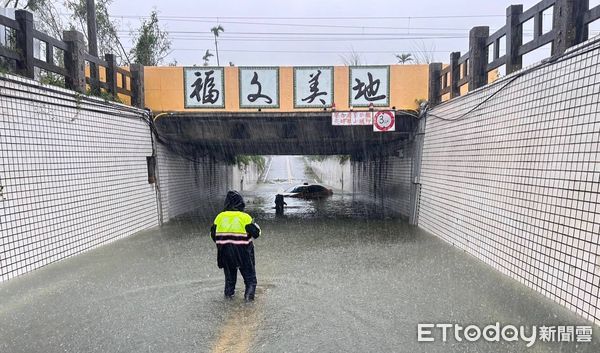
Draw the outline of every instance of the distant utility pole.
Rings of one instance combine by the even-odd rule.
[[[96,9],[94,0],[87,0],[87,28],[88,38],[89,54],[93,56],[98,57],[97,33],[96,18]]]

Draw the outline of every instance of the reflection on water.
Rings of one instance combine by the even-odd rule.
[[[264,182],[259,184],[251,191],[244,191],[243,195],[246,201],[248,212],[258,219],[271,219],[275,217],[275,195],[286,191],[295,186],[305,183],[318,183],[313,176],[308,174],[302,157],[292,156],[273,156],[270,163],[270,167]],[[285,198],[286,206],[284,212],[284,218],[371,218],[375,219],[382,218],[384,213],[372,203],[352,193],[344,193],[340,190],[333,189],[334,194],[328,198],[309,200],[289,197]],[[323,186],[331,188],[328,184]]]
[[[307,200],[295,198],[285,198],[286,205],[283,218],[383,218],[383,212],[371,203],[361,199],[352,194],[342,194],[334,190],[334,195],[323,199]],[[278,190],[274,190],[270,194],[263,185],[258,190],[244,193],[248,212],[261,219],[271,219],[276,217],[274,200]]]
[[[330,199],[310,201],[289,199],[285,217],[275,217],[274,196],[282,188],[307,181],[301,161],[298,157],[280,157],[272,163],[269,180],[251,192],[244,192],[248,205],[248,212],[257,218],[263,232],[255,242],[258,284],[255,302],[246,304],[243,299],[243,282],[239,279],[236,298],[223,300],[223,272],[216,267],[216,249],[208,234],[212,220],[221,207],[194,214],[46,267],[2,284],[0,290],[0,352],[256,352],[260,353],[307,352],[600,352],[599,336],[594,325],[594,342],[587,344],[538,342],[528,350],[523,342],[417,342],[417,324],[422,323],[453,323],[484,326],[496,322],[517,325],[591,325],[582,318],[450,245],[396,219],[381,219],[369,204],[358,201],[356,195],[335,193]]]

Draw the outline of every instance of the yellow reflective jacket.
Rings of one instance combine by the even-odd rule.
[[[213,231],[211,231],[211,236],[217,245],[233,244],[234,245],[247,245],[252,242],[253,238],[257,238],[260,234],[260,229],[253,221],[252,217],[247,213],[239,211],[223,211],[217,215],[214,221]]]

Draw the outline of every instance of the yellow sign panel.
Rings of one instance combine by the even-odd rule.
[[[391,65],[389,66],[376,66],[266,67],[145,67],[144,78],[146,105],[155,112],[180,111],[229,111],[234,112],[263,110],[273,112],[312,111],[334,108],[338,110],[368,110],[369,106],[400,109],[416,109],[418,100],[428,99],[428,65]]]

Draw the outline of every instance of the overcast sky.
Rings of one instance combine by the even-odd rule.
[[[179,65],[201,64],[203,55],[208,48],[214,53],[214,42],[209,29],[219,23],[226,29],[219,39],[220,65],[227,65],[230,61],[239,66],[260,65],[338,65],[343,63],[341,56],[347,56],[354,50],[365,64],[391,64],[397,62],[394,53],[425,53],[433,56],[436,61],[448,62],[450,51],[465,51],[468,47],[468,31],[473,26],[488,25],[491,33],[504,24],[506,8],[516,2],[505,0],[454,0],[450,1],[430,0],[411,1],[389,0],[308,0],[296,1],[286,0],[234,1],[227,0],[205,1],[164,0],[160,1],[134,0],[114,0],[109,12],[120,22],[121,35],[126,48],[131,47],[129,29],[139,26],[141,16],[146,16],[154,9],[158,10],[162,25],[171,33],[173,51],[165,63],[176,59]],[[548,48],[525,59],[525,64],[546,56],[550,53]],[[525,10],[536,4],[538,0],[521,1]],[[526,33],[533,33],[532,24],[524,28]],[[600,0],[589,0],[592,6],[599,4]],[[552,15],[548,14],[545,18],[550,26]],[[215,57],[210,64],[217,64]]]

